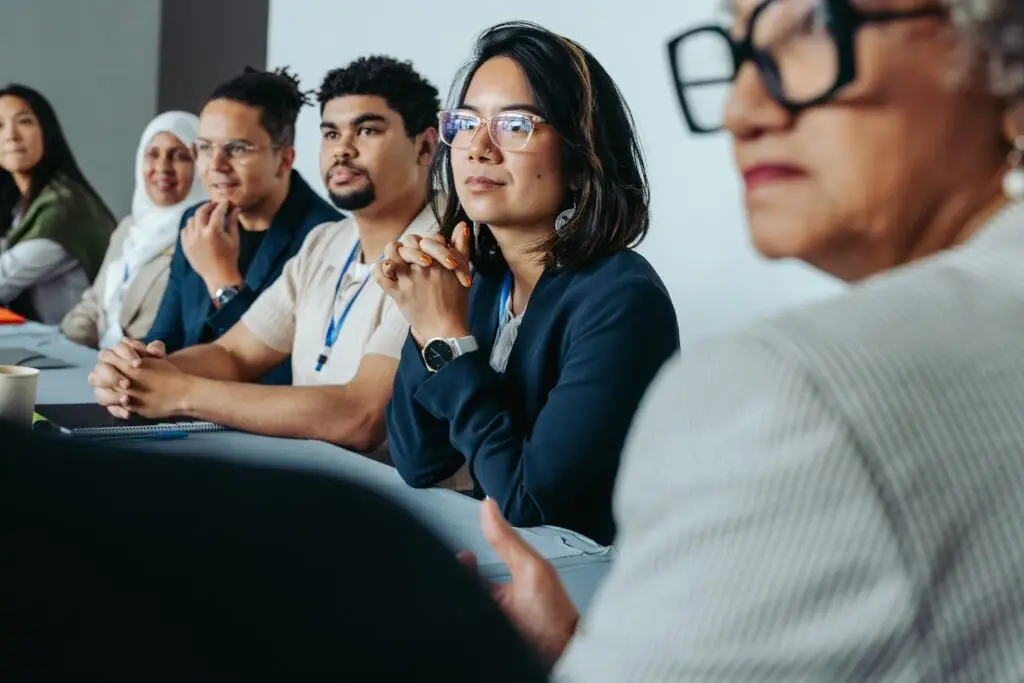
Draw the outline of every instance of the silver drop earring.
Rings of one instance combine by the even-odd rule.
[[[1004,193],[1009,200],[1019,202],[1024,200],[1024,135],[1015,137],[1013,149],[1009,152],[1008,157],[1010,168],[1004,175],[1002,184]]]
[[[576,207],[575,204],[573,206],[560,212],[557,216],[555,222],[555,230],[557,234],[563,231],[565,227],[573,218],[576,212]]]

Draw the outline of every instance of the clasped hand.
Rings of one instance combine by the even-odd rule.
[[[456,338],[468,336],[468,312],[469,290],[472,280],[469,258],[469,228],[461,222],[454,231],[451,244],[438,234],[423,237],[412,234],[403,235],[401,242],[391,243],[386,247],[383,260],[374,266],[373,277],[382,289],[394,300],[410,326],[414,338],[421,346],[431,339],[449,337]]]
[[[133,413],[148,418],[163,418],[179,413],[188,390],[188,376],[166,359],[166,351],[162,342],[157,341],[147,345],[142,342],[125,338],[111,349],[103,349],[99,355],[99,361],[88,377],[89,384],[93,387],[96,401],[118,419],[128,419]]]

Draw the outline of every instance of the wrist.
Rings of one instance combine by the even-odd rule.
[[[579,612],[574,610],[570,617],[560,630],[558,637],[554,638],[553,641],[539,647],[541,659],[549,670],[553,668],[568,648],[569,644],[575,635],[579,622]]]
[[[218,309],[223,308],[232,302],[237,295],[240,294],[245,284],[221,287],[214,291],[212,297],[213,305]]]
[[[471,335],[463,335],[456,337],[449,336],[433,337],[427,340],[426,345],[421,349],[420,354],[427,369],[431,373],[437,373],[459,357],[478,351],[479,345],[476,339]]]
[[[439,338],[447,338],[456,339],[471,336],[468,326],[464,323],[448,323],[440,325],[425,327],[420,330],[413,330],[413,337],[421,347],[432,339]]]
[[[180,415],[190,415],[198,410],[198,401],[202,394],[201,384],[202,378],[197,377],[183,373],[183,387],[175,405],[175,412]]]
[[[245,281],[237,270],[233,272],[223,272],[204,279],[207,288],[211,299],[215,298],[218,291],[224,288],[233,287],[241,288]]]

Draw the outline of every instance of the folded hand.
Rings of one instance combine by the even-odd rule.
[[[374,267],[373,276],[382,289],[394,300],[410,325],[414,336],[420,344],[435,337],[462,337],[468,335],[468,289],[472,282],[468,257],[468,235],[464,226],[460,224],[456,229],[453,241],[450,245],[439,235],[423,237],[407,233],[401,241],[389,244],[385,250],[384,259]]]
[[[132,385],[131,377],[119,368],[141,368],[143,360],[148,358],[161,359],[166,358],[166,350],[162,341],[156,341],[147,345],[141,341],[125,338],[113,348],[100,350],[99,361],[88,377],[88,382],[94,389],[94,393],[97,403],[106,407],[111,414],[121,419],[128,419],[131,414],[131,399],[128,393]]]

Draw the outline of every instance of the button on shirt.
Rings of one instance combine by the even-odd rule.
[[[365,354],[378,354],[399,359],[409,330],[409,325],[392,299],[371,279],[360,289],[373,267],[359,259],[349,267],[335,296],[339,274],[358,239],[357,219],[350,217],[342,221],[319,226],[310,233],[298,254],[286,264],[279,279],[259,297],[242,318],[242,322],[262,342],[282,353],[291,353],[294,385],[344,384],[352,381]],[[356,296],[326,363],[319,373],[315,369],[332,319],[337,319]],[[430,208],[424,208],[405,231],[426,236],[438,230]]]

